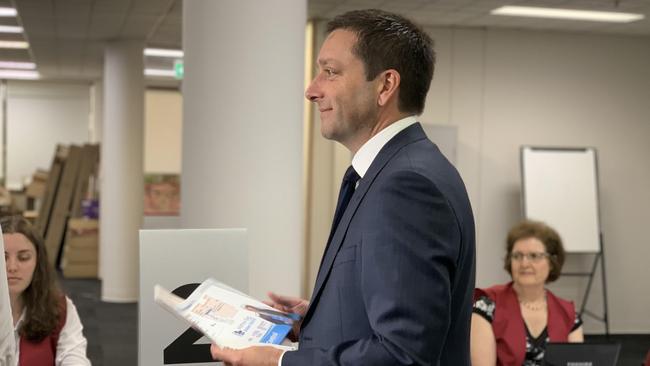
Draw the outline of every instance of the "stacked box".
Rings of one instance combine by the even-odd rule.
[[[63,275],[67,278],[97,278],[98,270],[98,256],[99,224],[98,220],[81,218],[72,218],[68,220],[66,236],[63,253],[62,264]]]
[[[31,198],[40,199],[44,197],[48,179],[48,172],[39,169],[33,174],[31,183],[27,186],[25,192],[26,196]]]

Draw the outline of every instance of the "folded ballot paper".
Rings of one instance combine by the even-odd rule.
[[[284,313],[216,280],[209,278],[199,285],[190,295],[187,299],[182,299],[157,284],[154,288],[154,301],[171,313],[191,324],[193,328],[201,332],[214,343],[221,347],[226,347],[238,349],[254,345],[267,345],[288,350],[296,349],[286,337],[291,330],[294,322],[300,319],[299,314]]]

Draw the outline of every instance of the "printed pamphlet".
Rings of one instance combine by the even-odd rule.
[[[290,350],[295,349],[286,337],[290,332],[295,321],[300,319],[299,314],[284,313],[216,280],[209,278],[199,285],[190,295],[187,299],[182,299],[157,284],[154,289],[154,301],[173,314],[189,323],[214,343],[221,347],[226,347],[238,349],[254,345],[269,345],[279,348]]]

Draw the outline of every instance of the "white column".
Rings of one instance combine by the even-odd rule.
[[[186,228],[247,228],[250,257],[250,293],[264,298],[267,290],[296,295],[300,293],[303,272],[302,143],[304,68],[304,44],[306,20],[306,0],[278,0],[270,1],[248,0],[193,0],[183,2],[183,43],[185,54],[182,178],[181,183],[181,225]]]
[[[138,297],[138,231],[141,227],[143,215],[143,120],[144,100],[143,43],[134,41],[110,42],[105,49],[104,72],[104,93],[101,153],[100,220],[100,276],[102,280],[102,301],[127,302],[136,301]]]

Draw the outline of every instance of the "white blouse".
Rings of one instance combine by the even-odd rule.
[[[87,341],[82,332],[83,328],[76,308],[70,299],[66,296],[66,321],[60,333],[56,350],[55,361],[55,366],[90,366],[91,364],[89,360],[86,356]],[[14,328],[14,332],[16,352],[15,358],[17,366],[18,364],[20,349],[20,339],[19,330],[24,320],[25,312],[24,310]]]

